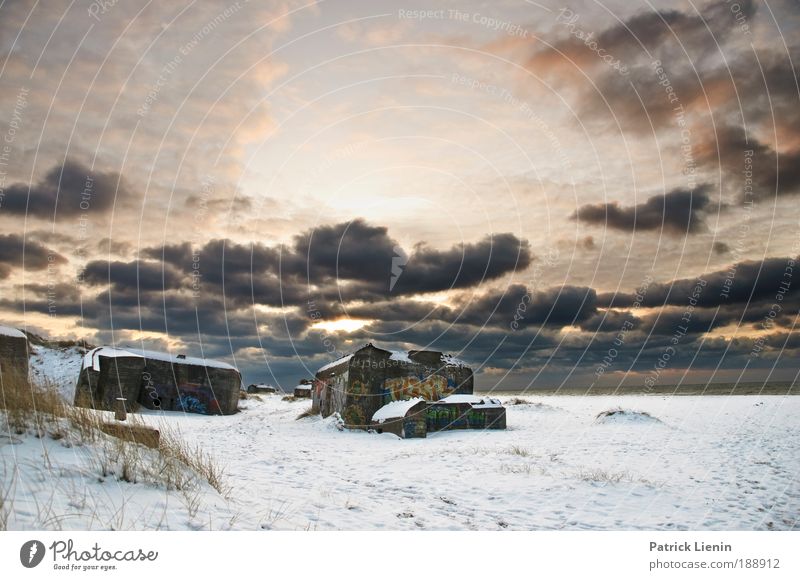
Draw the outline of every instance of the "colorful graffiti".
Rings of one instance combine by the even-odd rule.
[[[455,389],[454,383],[441,375],[429,375],[421,377],[415,376],[392,378],[385,380],[383,386],[384,394],[388,400],[404,400],[416,397],[420,397],[429,401],[435,401],[445,397],[452,393]]]
[[[426,411],[426,424],[428,432],[456,429],[506,429],[505,409],[501,408],[480,409],[464,404],[441,404],[429,405]]]
[[[210,387],[195,383],[184,383],[177,385],[156,383],[151,380],[146,383],[147,387],[139,401],[146,407],[166,411],[179,411],[203,414],[220,414],[221,410],[219,402]]]
[[[367,425],[366,418],[364,411],[359,405],[351,404],[345,408],[342,417],[346,426],[352,426],[363,427]]]
[[[179,404],[184,411],[202,414],[208,414],[208,410],[205,404],[204,404],[196,397],[192,395],[181,395],[179,398]]]

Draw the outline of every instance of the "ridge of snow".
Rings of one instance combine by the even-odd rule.
[[[239,371],[234,366],[217,360],[186,356],[182,357],[168,353],[140,349],[120,348],[116,347],[102,346],[91,351],[84,357],[83,368],[87,368],[90,366],[95,370],[99,370],[98,356],[110,358],[127,357],[140,358],[182,364],[225,369]]]
[[[404,417],[409,410],[420,402],[425,402],[424,399],[418,397],[407,400],[393,401],[378,409],[372,416],[372,420],[381,423],[389,419],[394,419]]]
[[[458,358],[448,354],[443,354],[441,357],[442,362],[449,366],[453,366],[464,367],[468,366],[466,362]]]
[[[27,339],[27,337],[24,333],[19,330],[15,328],[3,325],[0,325],[0,335],[16,338],[22,338]]]
[[[483,408],[496,407],[502,407],[502,402],[498,399],[467,394],[453,394],[440,400],[438,402],[456,404],[469,404],[475,406],[479,406]]]
[[[82,365],[84,355],[80,347],[58,348],[51,348],[37,344],[32,350],[29,365],[31,379],[47,387],[52,385],[64,400],[71,403],[74,399],[75,388]]]
[[[82,369],[85,369],[90,367],[95,371],[99,371],[99,357],[102,356],[108,358],[128,357],[137,358],[143,358],[142,356],[119,348],[104,346],[102,347],[98,347],[87,352],[83,358]]]
[[[155,351],[135,349],[133,352],[142,356],[143,358],[148,359],[174,363],[216,368],[238,371],[237,368],[227,363],[217,360],[197,357],[185,356]]]
[[[402,351],[391,351],[390,360],[399,361],[409,363],[413,363],[408,354],[408,352]]]
[[[353,354],[349,354],[339,358],[323,366],[318,369],[317,373],[323,372],[341,364],[348,361],[353,358]]]

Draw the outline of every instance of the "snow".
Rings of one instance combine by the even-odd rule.
[[[105,347],[98,347],[86,353],[86,354],[83,358],[82,369],[91,368],[95,371],[100,371],[100,366],[99,359],[101,356],[107,358],[143,358],[142,356],[120,348],[103,346]]]
[[[421,398],[413,398],[413,399],[398,401],[393,401],[385,405],[376,411],[372,417],[372,420],[381,423],[389,419],[394,419],[404,417],[410,409],[421,402],[425,400]]]
[[[30,433],[24,435],[0,435],[0,463],[16,468],[0,471],[0,488],[4,493],[4,508],[9,509],[7,530],[51,529],[56,530],[172,530],[227,529],[234,514],[225,498],[199,477],[190,475],[192,483],[179,490],[169,490],[153,476],[139,475],[135,483],[125,481],[116,474],[121,474],[120,455],[116,450],[116,439],[99,433],[97,441],[79,441],[76,435],[70,434],[63,438],[37,437]],[[156,452],[137,446],[143,456],[155,456]],[[114,414],[106,414],[107,421]]]
[[[309,404],[272,397],[242,401],[244,411],[227,417],[148,412],[141,417],[154,426],[165,420],[191,441],[197,441],[224,466],[233,487],[229,502],[205,489],[196,515],[191,517],[181,496],[143,483],[98,482],[80,448],[64,449],[54,440],[29,436],[19,444],[0,444],[0,493],[9,489],[8,480],[20,466],[9,529],[185,529],[204,524],[206,529],[355,530],[783,530],[796,529],[800,503],[800,428],[800,396],[541,396],[525,393],[532,404],[507,406],[508,430],[431,432],[427,438],[403,440],[360,431],[339,431],[337,417],[295,419]],[[648,413],[661,422],[628,421],[597,423],[598,413],[619,407]],[[37,503],[53,510],[47,521],[36,520]],[[48,468],[43,460],[45,450],[51,460]]]
[[[448,354],[444,354],[441,358],[442,362],[447,365],[450,366],[464,367],[468,366],[466,362],[453,356]]]
[[[312,388],[311,385],[305,384],[301,384],[294,387],[295,390],[309,390],[309,392]]]
[[[441,358],[442,363],[448,366],[458,366],[460,367],[467,366],[465,362],[451,355],[443,354]],[[391,351],[390,360],[400,361],[408,363],[413,363],[414,361],[409,356],[408,352],[402,351]]]
[[[407,352],[401,351],[391,351],[390,360],[399,361],[409,363],[413,363],[409,356]]]
[[[596,419],[597,423],[611,424],[616,423],[622,423],[620,424],[641,422],[646,423],[660,423],[660,420],[645,412],[633,410],[619,408],[610,409],[599,413]]]
[[[27,337],[24,333],[17,329],[3,325],[0,325],[0,335],[17,338],[23,338],[27,339]]]
[[[182,357],[168,353],[138,349],[122,348],[103,346],[95,349],[86,355],[84,359],[84,369],[91,365],[94,370],[99,370],[98,356],[110,358],[123,357],[136,357],[175,363],[208,367],[225,369],[239,371],[235,367],[227,363],[210,359],[186,356]]]
[[[84,357],[82,349],[78,347],[62,348],[51,348],[37,344],[32,349],[29,366],[31,379],[45,387],[55,387],[63,399],[71,404],[74,400],[75,388],[82,366],[82,362]]]
[[[142,356],[147,359],[163,361],[167,362],[216,368],[238,371],[236,367],[224,362],[216,360],[189,356],[184,357],[167,353],[146,350],[134,349],[133,352]]]
[[[484,408],[493,407],[501,407],[502,403],[499,399],[466,394],[454,394],[439,400],[442,402],[454,404],[470,404],[474,406],[480,406]]]
[[[404,351],[397,351],[391,350],[389,359],[396,361],[413,364],[414,362],[409,356],[408,352]],[[331,362],[318,369],[317,373],[323,372],[344,363],[349,361],[353,356],[353,354],[349,354]],[[441,358],[442,363],[448,366],[453,366],[464,367],[468,365],[465,362],[457,358],[450,355],[442,355]]]
[[[329,363],[318,369],[317,373],[323,372],[330,369],[349,361],[353,358],[353,354],[349,354],[333,361]]]

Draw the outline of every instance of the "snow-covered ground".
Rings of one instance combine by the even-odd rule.
[[[32,351],[29,364],[31,379],[44,386],[52,386],[56,388],[64,399],[71,404],[74,399],[75,388],[82,364],[84,351],[78,347],[60,348],[51,348],[40,345],[32,345]]]
[[[41,470],[42,444],[58,450],[58,442],[30,438],[17,445],[0,445],[6,470],[16,461],[30,483],[22,483],[59,503],[53,514],[65,528],[103,527],[104,501],[128,511],[114,527],[132,528],[351,529],[796,529],[800,512],[800,397],[754,396],[714,397],[529,397],[537,404],[508,406],[508,431],[439,433],[419,440],[401,440],[392,435],[338,430],[333,419],[294,419],[309,403],[281,401],[280,396],[264,396],[260,402],[250,398],[241,413],[223,418],[173,413],[144,415],[147,423],[177,425],[188,439],[202,443],[226,468],[233,491],[229,502],[205,489],[197,515],[188,516],[184,498],[146,485],[112,481],[94,482],[89,495],[76,480],[80,459],[72,449],[49,452],[50,472]],[[74,515],[87,497],[91,500],[96,522]],[[618,408],[650,414],[619,413],[597,420],[597,413]],[[8,527],[26,527],[24,514],[18,514]],[[26,461],[38,466],[38,475],[25,471]],[[61,497],[70,488],[78,499]]]
[[[333,418],[295,418],[310,405],[307,400],[283,401],[280,395],[264,395],[242,402],[243,411],[233,416],[217,417],[175,413],[147,413],[142,416],[149,425],[179,428],[186,438],[201,445],[225,467],[232,490],[227,500],[206,484],[188,495],[142,481],[134,484],[97,476],[97,450],[45,438],[0,436],[0,460],[7,490],[13,472],[15,504],[7,524],[9,529],[45,527],[139,529],[379,529],[394,530],[605,529],[722,530],[795,529],[800,525],[800,397],[794,396],[617,396],[527,396],[533,404],[509,405],[507,431],[456,431],[429,435],[428,439],[400,440],[393,435],[339,430]],[[42,523],[41,506],[48,506],[46,524]],[[599,417],[600,412],[625,410]]]

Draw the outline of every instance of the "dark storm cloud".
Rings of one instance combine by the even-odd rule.
[[[478,242],[457,244],[448,250],[440,251],[419,243],[411,252],[404,251],[398,242],[390,237],[385,227],[376,227],[358,219],[351,222],[315,228],[297,237],[290,251],[282,255],[282,272],[317,283],[329,280],[341,280],[361,282],[355,289],[365,295],[388,297],[393,276],[393,264],[402,269],[394,273],[395,284],[391,289],[393,295],[408,295],[473,287],[485,280],[492,280],[514,271],[526,268],[533,259],[528,242],[508,233],[488,235]]]
[[[241,304],[297,305],[309,300],[374,301],[396,296],[474,287],[530,265],[533,258],[528,242],[508,233],[490,235],[477,242],[460,244],[443,251],[418,244],[409,256],[390,235],[386,227],[372,226],[360,219],[349,222],[318,227],[296,236],[291,245],[268,247],[261,244],[242,245],[228,240],[212,240],[194,252],[188,243],[142,250],[143,257],[160,260],[186,272],[194,268],[201,275],[202,285],[223,286],[226,298]]]
[[[77,304],[80,298],[80,293],[78,288],[75,284],[67,283],[42,284],[36,283],[29,283],[24,285],[24,291],[28,293],[34,297],[43,299],[50,298],[63,302],[65,301],[70,304]],[[23,287],[17,287],[22,289]]]
[[[370,225],[363,220],[357,219],[353,221],[333,225],[316,227],[296,237],[292,248],[283,255],[282,272],[316,281],[332,279],[355,280],[365,282],[384,282],[388,285],[392,260],[395,255],[394,247],[399,247],[398,243],[389,236],[387,228]]]
[[[116,241],[110,238],[103,238],[97,243],[96,247],[99,252],[107,254],[112,254],[121,256],[125,256],[129,254],[132,248],[130,243],[120,241]]]
[[[712,249],[713,252],[718,255],[722,255],[726,254],[730,252],[730,247],[725,242],[713,242]]]
[[[527,268],[531,264],[533,257],[528,242],[520,239],[512,234],[507,233],[488,236],[476,243],[458,245],[444,252],[420,246],[411,254],[402,274],[397,281],[393,291],[399,294],[411,294],[440,291],[452,288],[468,288],[476,286],[486,280],[494,280],[508,273]]]
[[[741,197],[763,198],[800,193],[800,150],[778,153],[771,147],[746,134],[742,128],[724,126],[719,128],[714,138],[709,136],[708,140],[699,151],[700,158],[709,165],[719,164],[739,190]]]
[[[9,186],[6,190],[2,206],[4,211],[18,215],[53,219],[59,216],[75,216],[94,213],[105,213],[111,209],[117,196],[121,198],[128,196],[128,192],[117,173],[104,173],[95,171],[77,162],[69,160],[62,165],[52,167],[41,180],[33,184],[16,183]]]
[[[0,235],[0,279],[8,278],[14,269],[22,269],[34,271],[39,271],[47,269],[49,264],[56,266],[68,262],[63,256],[50,250],[44,245],[34,241],[26,240],[21,236],[14,234]]]
[[[511,323],[516,320],[517,326],[521,327],[545,325],[559,327],[576,324],[596,313],[596,293],[594,289],[567,285],[532,291],[521,285],[513,285],[500,292],[491,292],[467,304],[464,308],[463,320],[475,324],[484,324],[492,320],[500,327],[511,328]]]
[[[703,274],[701,278],[706,282],[697,300],[697,306],[709,308],[733,303],[750,302],[766,299],[774,301],[779,292],[783,297],[796,294],[800,289],[800,283],[796,283],[800,270],[797,265],[797,258],[769,258],[762,261],[744,261],[731,265],[726,269]],[[678,279],[668,283],[658,283],[648,286],[640,305],[646,307],[675,306],[685,306],[698,283],[698,278]],[[636,299],[633,294],[613,294],[608,293],[598,296],[598,301],[602,306],[623,307],[630,307]]]
[[[614,229],[629,232],[640,230],[661,230],[675,234],[695,233],[706,229],[703,213],[712,204],[709,194],[711,186],[705,183],[693,191],[682,189],[675,189],[663,195],[654,195],[643,203],[632,206],[621,206],[616,202],[604,204],[588,204],[580,207],[571,217],[593,225],[604,225]]]
[[[560,12],[553,30],[556,35],[569,33],[567,37],[543,48],[539,42],[527,65],[538,74],[551,74],[554,82],[561,82],[579,90],[578,105],[581,118],[599,118],[630,131],[651,133],[653,127],[662,128],[674,123],[676,102],[668,100],[653,62],[664,62],[669,84],[687,112],[700,107],[713,107],[721,91],[726,101],[734,97],[733,83],[717,70],[721,69],[713,57],[723,50],[729,61],[734,53],[731,41],[740,26],[726,1],[711,2],[699,12],[674,10],[644,10],[601,31],[577,9]],[[750,0],[738,3],[739,15],[750,23],[756,14],[756,4]],[[576,65],[593,79],[590,83],[574,69]],[[625,69],[626,75],[609,65],[609,59]],[[750,68],[750,77],[756,69]]]
[[[95,260],[87,264],[82,273],[81,277],[83,281],[91,286],[100,286],[111,285],[116,291],[125,292],[130,290],[147,292],[181,288],[182,278],[178,272],[170,266],[162,263],[145,261],[135,261],[131,262]]]
[[[579,323],[597,313],[595,290],[586,287],[566,286],[554,287],[531,292],[523,285],[515,284],[499,290],[491,290],[477,296],[463,297],[456,299],[452,307],[439,304],[400,301],[363,304],[350,308],[345,308],[347,315],[355,318],[375,320],[369,327],[369,332],[382,332],[393,333],[420,323],[436,321],[446,327],[453,325],[473,327],[476,331],[481,328],[492,328],[506,330],[544,326],[558,328]]]
[[[578,10],[565,9],[559,12],[557,21],[565,30],[570,32],[570,36],[538,50],[532,55],[530,63],[538,68],[570,61],[582,66],[598,67],[606,65],[589,47],[585,38],[579,38],[576,32],[593,33],[588,43],[593,42],[607,54],[630,61],[647,53],[656,53],[664,45],[680,43],[687,50],[702,48],[711,40],[722,42],[736,26],[727,3],[723,1],[709,3],[701,12],[684,12],[677,10],[644,10],[595,34],[594,23],[587,21]],[[744,0],[738,3],[744,18],[752,18],[756,10],[753,0]],[[555,27],[556,32],[562,27]]]

